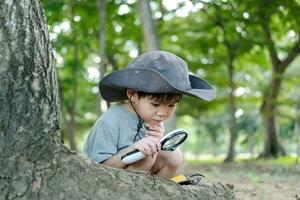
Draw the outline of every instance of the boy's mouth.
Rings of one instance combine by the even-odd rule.
[[[152,120],[157,124],[158,124],[162,123],[163,120]]]
[[[160,124],[164,121],[162,120],[150,120],[152,121],[148,121],[147,124],[153,126],[155,126]],[[146,124],[145,128],[147,129],[148,128]]]

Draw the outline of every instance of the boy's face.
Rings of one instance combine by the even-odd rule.
[[[178,103],[174,102],[163,103],[153,98],[148,97],[150,96],[143,97],[139,97],[135,92],[131,99],[139,116],[148,124],[154,126],[158,125],[162,122],[169,118],[173,113],[175,111],[176,105]]]

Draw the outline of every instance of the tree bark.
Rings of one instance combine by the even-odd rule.
[[[32,0],[18,1],[14,0],[5,2],[0,4],[0,68],[0,156],[0,199],[121,199],[235,199],[234,193],[230,188],[219,183],[210,182],[197,186],[188,186],[184,187],[167,180],[161,180],[150,175],[134,173],[93,164],[68,149],[60,143],[59,106],[58,87],[57,78],[50,46],[48,32],[45,23],[40,1]]]

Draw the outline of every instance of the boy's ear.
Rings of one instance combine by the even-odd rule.
[[[126,94],[128,98],[128,99],[135,100],[136,93],[137,92],[131,89],[126,89]]]

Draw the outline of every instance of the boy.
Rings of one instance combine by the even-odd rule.
[[[127,68],[112,73],[106,76],[100,81],[99,87],[102,98],[109,102],[124,101],[120,104],[109,108],[97,121],[93,127],[85,143],[84,150],[84,155],[88,158],[98,163],[113,167],[131,170],[140,170],[147,171],[162,178],[170,178],[175,175],[177,169],[183,161],[181,152],[178,147],[175,151],[160,151],[160,140],[163,135],[163,122],[172,115],[183,94],[208,101],[212,100],[215,96],[215,92],[207,82],[193,75],[189,75],[186,63],[179,57],[169,52],[163,51],[152,51],[141,55],[130,63],[128,64]],[[121,162],[121,157],[127,153],[137,149],[147,156],[134,164],[126,165]]]

